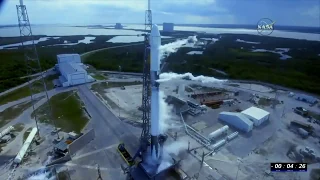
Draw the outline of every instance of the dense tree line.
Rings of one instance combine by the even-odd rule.
[[[197,49],[185,47],[180,49],[166,58],[166,66],[165,71],[173,71],[178,73],[191,72],[196,75],[205,75],[233,79],[239,79],[258,80],[286,86],[320,94],[320,56],[318,56],[320,47],[320,43],[311,41],[271,37],[250,35],[245,35],[223,34],[219,35],[205,34],[198,34],[198,39],[205,38],[221,38],[215,43],[209,43],[203,53],[203,55],[186,55],[186,53]],[[96,69],[118,71],[120,65],[122,71],[137,72],[142,72],[144,53],[144,45],[136,45],[132,46],[101,51],[92,54],[85,59],[85,63],[92,64]],[[37,45],[39,56],[43,69],[47,69],[53,66],[56,62],[56,55],[64,53],[82,53],[97,49],[121,45],[125,45],[118,43],[105,43],[114,36],[95,36],[96,38],[92,44],[81,44],[70,46],[46,46],[52,44],[61,44],[66,40],[70,42],[77,42],[85,36],[66,36],[59,39],[51,39],[47,41],[41,42]],[[10,50],[0,50],[0,92],[4,90],[22,83],[25,79],[18,78],[27,74],[22,51],[21,49],[12,49]],[[251,52],[252,49],[260,49],[274,50],[276,48],[290,48],[289,52],[284,54],[294,57],[286,60],[280,60],[280,55],[273,53]],[[181,31],[177,33],[173,33],[161,34],[176,37],[181,37],[184,35],[193,35],[194,33],[183,34]],[[260,44],[251,44],[240,42],[236,42],[236,39],[255,42],[260,42]],[[218,69],[225,72],[229,75],[226,76],[213,70]],[[9,38],[8,42],[21,42],[14,38]],[[165,44],[174,41],[172,39],[161,44]]]
[[[82,53],[97,49],[109,47],[122,44],[105,43],[114,36],[94,36],[97,38],[91,44],[87,44],[81,43],[77,45],[63,46],[47,46],[54,44],[63,44],[65,40],[69,43],[75,43],[79,41],[77,40],[81,40],[86,36],[64,36],[57,39],[50,39],[46,41],[40,42],[36,45],[42,69],[43,70],[53,67],[56,62],[56,55],[66,53]],[[24,52],[22,48],[18,46],[18,49],[6,49],[0,50],[0,93],[10,88],[14,87],[27,81],[29,78],[19,78],[27,75],[26,63],[24,59]],[[3,45],[22,42],[21,41],[20,37],[2,37],[0,45]],[[31,62],[30,65],[34,67],[36,71],[38,69],[36,62]],[[46,36],[35,36],[34,39],[36,40],[40,38]],[[24,41],[28,41],[32,39],[29,38],[25,38]],[[35,71],[31,73],[37,73]]]

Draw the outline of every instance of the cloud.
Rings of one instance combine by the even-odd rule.
[[[209,23],[216,24],[255,24],[261,17],[268,17],[276,21],[280,25],[305,25],[318,26],[320,21],[319,16],[319,1],[314,1],[298,0],[294,1],[286,0],[261,0],[257,1],[249,0],[183,0],[151,0],[151,5],[153,22],[158,23],[169,22],[185,24],[190,24],[194,23],[201,24]],[[58,23],[71,24],[103,24],[120,22],[123,23],[144,23],[144,12],[147,8],[147,0],[25,0],[31,22],[35,24],[54,24]],[[0,10],[0,24],[17,24],[16,10],[15,6],[20,1],[16,0],[7,0],[2,6]]]

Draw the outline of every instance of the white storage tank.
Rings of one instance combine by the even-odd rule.
[[[34,127],[25,141],[22,147],[17,155],[14,160],[14,163],[18,164],[21,163],[21,162],[30,146],[33,141],[33,138],[34,140],[36,133],[37,135],[38,129],[35,127]]]
[[[228,125],[233,127],[244,132],[250,132],[253,128],[253,122],[252,122],[244,115],[240,113],[230,112],[220,112],[219,115],[218,119],[228,124]]]
[[[0,138],[1,138],[12,131],[14,128],[13,126],[9,126],[9,127],[3,130],[0,134]]]
[[[214,149],[215,150],[219,148],[225,144],[226,144],[226,140],[223,140],[219,141],[211,146],[213,150]]]
[[[227,130],[228,132],[229,127],[230,126],[226,125],[209,134],[209,139],[214,139],[222,135],[222,134],[226,134]]]
[[[238,136],[239,132],[238,133],[237,131],[227,136],[227,141],[230,141]]]

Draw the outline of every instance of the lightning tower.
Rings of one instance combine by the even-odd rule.
[[[141,150],[144,151],[147,149],[147,145],[150,140],[150,111],[151,105],[150,98],[151,94],[150,79],[150,40],[149,42],[152,25],[152,12],[150,8],[150,0],[148,0],[148,8],[145,12],[145,29],[146,33],[144,36],[144,44],[145,48],[144,53],[143,74],[143,79],[142,100],[142,108],[143,114],[142,119],[143,123],[143,127],[140,140],[141,141],[141,145],[143,146]]]
[[[38,128],[38,137],[40,137],[37,118],[37,114],[34,101],[36,100],[35,94],[39,93],[39,87],[41,87],[40,89],[45,92],[46,99],[49,107],[49,113],[51,117],[51,107],[47,90],[44,73],[42,71],[36,47],[34,41],[31,27],[28,15],[26,6],[23,4],[23,0],[20,0],[20,4],[16,5],[20,35],[20,39],[22,44],[22,48],[24,52],[24,56],[26,64],[26,68],[27,74],[29,79],[28,84],[30,91],[30,95],[33,108],[34,113],[35,111],[35,116],[34,116],[37,128]],[[36,74],[34,73],[40,73],[40,79],[38,80],[33,80],[32,82],[32,74]],[[31,45],[24,43],[27,41],[32,41]],[[59,139],[59,135],[57,131],[58,140]],[[51,119],[54,123],[55,123],[53,119]]]

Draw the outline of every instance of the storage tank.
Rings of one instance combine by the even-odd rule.
[[[226,133],[229,128],[229,127],[230,126],[226,125],[209,134],[209,139],[213,139],[218,137],[223,134]]]
[[[215,150],[219,148],[225,144],[226,142],[226,140],[222,140],[216,143],[211,146],[213,150],[214,149]]]
[[[0,134],[0,138],[1,138],[7,134],[11,132],[9,131],[11,131],[15,128],[13,126],[9,126],[9,127],[3,130]]]
[[[237,131],[227,136],[227,141],[230,141],[238,136],[239,132],[238,133]]]
[[[14,160],[14,163],[18,164],[21,163],[22,160],[31,144],[34,138],[38,131],[39,130],[35,127],[34,127],[25,141],[22,147],[17,155]]]

